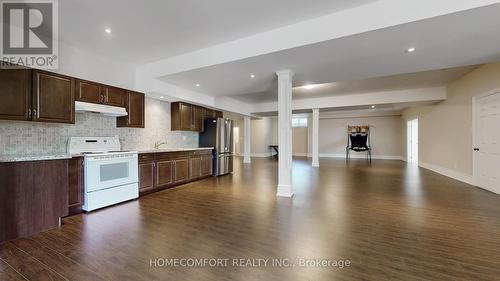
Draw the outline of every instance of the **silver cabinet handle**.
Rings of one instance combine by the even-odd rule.
[[[28,109],[28,119],[31,119],[32,115],[32,110],[30,109],[32,108]]]
[[[39,116],[36,108],[35,110],[34,108],[33,112],[33,116],[37,118],[39,118]]]

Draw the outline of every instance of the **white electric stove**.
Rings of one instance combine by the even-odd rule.
[[[139,194],[138,177],[138,152],[134,151],[121,151],[121,147],[118,136],[112,137],[71,137],[68,142],[68,153],[73,155],[84,154],[84,174],[85,200],[82,209],[87,212],[126,201],[138,198]]]

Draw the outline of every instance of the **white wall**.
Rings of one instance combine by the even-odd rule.
[[[59,51],[59,69],[55,71],[59,73],[79,78],[133,90],[135,90],[135,66],[126,62],[120,62],[107,58],[97,56],[93,53],[86,52],[79,48],[60,42]]]
[[[473,167],[472,146],[472,97],[500,88],[500,63],[496,63],[482,66],[448,85],[448,99],[435,105],[409,108],[403,112],[403,120],[402,127],[406,128],[406,121],[417,118],[419,119],[419,162],[423,166],[467,182],[472,182]],[[406,147],[406,130],[402,135]],[[406,148],[403,150],[406,156]]]
[[[347,127],[350,125],[370,125],[370,135],[372,150],[372,156],[375,158],[401,159],[402,155],[403,144],[401,122],[401,116],[379,116],[352,118],[342,118],[323,116],[320,115],[319,126],[319,149],[320,157],[344,157],[347,144]],[[362,157],[365,155],[360,152],[358,156]],[[352,153],[353,156],[359,153]]]

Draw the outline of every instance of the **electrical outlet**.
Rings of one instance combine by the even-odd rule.
[[[182,136],[182,140],[185,141],[186,141],[187,137],[186,136]]]

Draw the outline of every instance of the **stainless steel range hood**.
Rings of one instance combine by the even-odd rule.
[[[78,112],[91,112],[103,114],[103,115],[115,117],[126,116],[128,115],[125,108],[113,106],[104,105],[84,102],[76,101],[75,102],[75,111]]]

